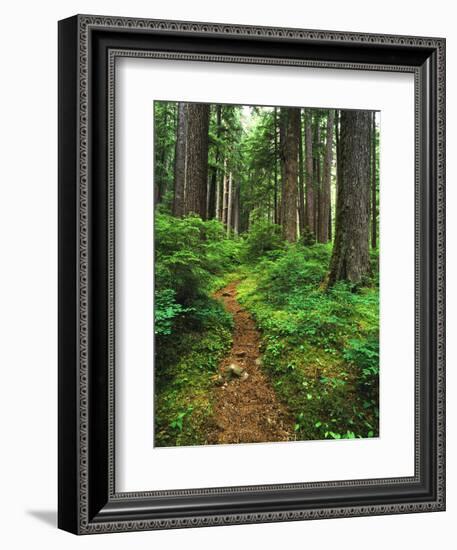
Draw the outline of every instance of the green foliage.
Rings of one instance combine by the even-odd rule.
[[[155,292],[155,335],[167,335],[171,334],[174,323],[180,314],[187,310],[175,301],[175,292],[171,289],[165,289]]]
[[[171,428],[177,429],[181,433],[183,429],[183,424],[185,416],[192,412],[194,408],[192,405],[189,405],[184,411],[180,411],[169,424]]]
[[[278,133],[279,109],[269,108],[261,108],[251,107],[250,112],[250,125],[239,147],[244,151],[244,171],[251,176],[242,187],[241,199],[243,204],[251,211],[252,220],[253,210],[257,210],[260,217],[265,218],[265,213],[271,206],[275,190],[278,186],[280,167],[279,158],[279,138]],[[249,180],[254,181],[255,185],[249,184]],[[275,132],[276,134],[276,145],[275,142]]]
[[[235,272],[244,279],[238,288],[239,299],[252,313],[262,334],[263,366],[277,394],[296,418],[294,428],[297,439],[308,439],[373,437],[378,435],[378,403],[379,353],[378,333],[379,299],[375,279],[371,287],[355,289],[342,281],[327,290],[324,283],[331,254],[331,245],[284,244],[278,227],[261,219],[251,226],[251,231],[245,239],[228,239],[224,227],[217,221],[203,221],[194,215],[180,220],[159,212],[156,216],[156,331],[158,351],[156,358],[156,444],[160,446],[204,444],[212,413],[211,396],[211,379],[230,346],[233,320],[219,302],[211,298],[211,292],[227,280],[227,273]],[[374,253],[371,261],[378,262]]]
[[[231,343],[232,317],[210,294],[216,280],[237,264],[239,242],[227,239],[223,225],[216,221],[202,221],[199,217],[191,216],[181,219],[162,213],[156,213],[155,224],[155,322],[156,344],[155,380],[155,445],[160,446],[204,444],[208,421],[211,414],[210,392],[211,380],[221,359],[227,352]]]
[[[192,306],[195,300],[206,296],[213,277],[233,268],[237,261],[238,243],[225,238],[225,232],[222,224],[214,220],[205,222],[196,216],[189,216],[182,219],[161,213],[157,213],[155,223],[155,241],[156,245],[155,256],[155,284],[156,292],[162,292],[166,289],[173,290],[176,302],[186,307]]]
[[[230,327],[226,322],[226,318],[214,318],[212,327],[195,331],[183,330],[178,338],[163,341],[156,354],[155,377],[155,411],[154,418],[156,446],[200,445],[205,443],[212,412],[211,391],[213,376],[221,359],[228,353],[231,343]]]
[[[302,247],[297,245],[295,246],[289,246],[276,260],[262,266],[263,273],[260,283],[261,288],[270,292],[271,297],[276,300],[278,304],[287,301],[292,295],[299,294],[304,295],[309,291],[309,287],[318,287],[323,280],[327,271],[328,260],[331,253],[330,248],[326,245],[316,245],[312,247]]]
[[[262,219],[255,222],[251,227],[246,239],[243,243],[242,254],[242,259],[247,262],[252,262],[260,258],[269,252],[270,252],[282,249],[286,245],[281,235],[281,227]]]
[[[343,353],[345,359],[357,367],[359,371],[358,378],[359,391],[364,397],[372,403],[377,402],[379,393],[379,336],[377,331],[370,334],[364,339],[353,339],[349,340],[346,348]]]
[[[227,328],[231,330],[233,327],[233,321],[232,317],[224,308],[220,302],[206,297],[195,301],[193,307],[189,309],[190,313],[187,319],[187,324],[192,330],[211,329],[216,323],[220,323]]]
[[[331,253],[330,245],[317,245],[306,247],[298,244],[287,247],[251,268],[250,275],[238,289],[240,300],[252,312],[263,335],[262,346],[264,365],[280,398],[295,415],[295,430],[297,439],[308,439],[372,437],[378,434],[378,376],[379,372],[378,341],[378,291],[376,286],[356,290],[342,281],[327,291],[323,283]]]

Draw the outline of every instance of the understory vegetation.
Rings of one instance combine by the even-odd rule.
[[[212,385],[211,377],[217,371],[218,363],[231,347],[232,318],[218,301],[211,297],[211,293],[224,282],[223,276],[226,268],[235,269],[238,264],[239,243],[226,238],[223,225],[214,220],[205,222],[195,215],[178,220],[169,215],[157,213],[155,225],[156,236],[155,279],[155,343],[160,352],[156,354],[155,398],[155,441],[158,446],[203,444],[211,413],[210,390]]]
[[[307,246],[297,243],[278,247],[262,255],[256,262],[243,267],[246,276],[238,288],[240,300],[252,313],[262,333],[263,364],[279,397],[294,415],[297,439],[308,439],[372,437],[378,434],[378,383],[379,365],[378,312],[379,308],[377,282],[371,279],[362,288],[341,281],[326,289],[325,280],[332,250],[330,244],[318,244]],[[252,254],[252,239],[248,238],[245,244]],[[377,254],[372,253],[372,263],[377,264]]]
[[[332,250],[331,244],[288,243],[282,238],[279,226],[263,221],[258,222],[245,237],[227,238],[223,224],[215,220],[203,221],[195,215],[178,219],[160,212],[156,218],[156,345],[160,352],[156,357],[156,444],[160,446],[204,444],[212,421],[211,391],[218,364],[231,347],[232,318],[211,294],[230,280],[239,280],[238,295],[241,304],[251,312],[262,335],[262,364],[279,399],[293,415],[296,440],[373,437],[378,435],[378,376],[379,372],[378,325],[378,280],[370,278],[363,287],[341,281],[328,289],[325,283]],[[372,272],[377,273],[377,251],[371,253]]]

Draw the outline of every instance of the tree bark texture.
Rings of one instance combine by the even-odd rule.
[[[314,234],[314,199],[313,176],[313,150],[312,127],[312,117],[311,110],[307,109],[305,115],[305,139],[306,161],[306,195],[305,200],[306,224],[309,232]]]
[[[187,104],[183,103],[178,103],[178,116],[175,159],[174,182],[174,190],[173,215],[179,217],[183,215],[184,211],[185,190],[186,178],[186,141],[187,119]]]
[[[281,170],[281,191],[279,211],[278,220],[281,225],[283,224],[284,218],[285,200],[284,202],[285,190],[285,155],[287,123],[287,108],[281,108],[279,114],[279,154]]]
[[[227,214],[228,194],[228,190],[227,167],[227,162],[224,158],[224,171],[223,175],[222,194],[221,220],[225,225],[227,222]]]
[[[329,239],[329,222],[331,183],[331,170],[333,158],[333,140],[334,118],[334,111],[330,110],[327,117],[325,155],[323,165],[323,172],[320,195],[319,208],[318,242],[323,243],[327,243]]]
[[[186,140],[187,144],[186,151],[186,180],[185,203],[184,214],[193,213],[199,215],[202,219],[206,219],[206,202],[207,186],[208,164],[208,135],[210,106],[207,104],[187,104],[187,125]]]
[[[317,238],[319,225],[319,213],[321,189],[321,137],[320,114],[316,113],[314,120],[314,133],[315,141],[313,149],[313,156],[314,194],[314,223],[313,232]]]
[[[216,203],[217,184],[218,178],[219,169],[218,169],[220,158],[220,150],[219,141],[221,133],[221,127],[222,109],[221,105],[216,105],[216,133],[215,154],[215,165],[212,170],[211,178],[209,184],[208,209],[208,219],[217,218]]]
[[[371,151],[372,155],[371,166],[371,244],[372,248],[376,248],[377,244],[377,203],[376,199],[377,193],[377,177],[376,179],[377,171],[376,137],[376,115],[374,111],[372,114],[372,138]]]
[[[278,121],[277,106],[274,109],[274,153],[275,157],[274,174],[274,223],[277,224],[279,223],[278,198],[278,152],[279,148],[278,139]]]
[[[284,183],[283,210],[283,217],[282,221],[284,238],[290,242],[295,242],[297,237],[297,201],[298,179],[298,158],[300,123],[300,108],[287,108],[286,113],[284,144]]]
[[[232,220],[233,202],[233,179],[232,172],[229,173],[228,183],[228,187],[227,210],[227,236],[230,236]]]
[[[346,280],[354,284],[360,284],[370,272],[369,251],[369,223],[368,214],[370,195],[370,154],[371,114],[366,111],[341,111],[339,154],[340,153],[337,203],[336,208],[336,232],[328,282],[329,286],[340,280]]]
[[[298,202],[299,224],[300,235],[303,235],[304,233],[306,223],[305,206],[305,194],[304,190],[305,186],[304,169],[303,132],[301,110],[300,111],[300,117],[299,140],[299,167],[298,190]]]

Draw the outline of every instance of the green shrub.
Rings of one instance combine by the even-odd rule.
[[[195,307],[195,302],[206,296],[211,287],[212,280],[217,275],[233,269],[238,260],[240,243],[226,238],[226,232],[224,226],[216,220],[204,221],[200,218],[192,215],[184,218],[176,218],[164,213],[156,213],[155,224],[155,284],[156,294],[160,297],[164,291],[173,291],[174,301],[185,308]],[[171,294],[166,294],[169,301]]]
[[[242,259],[247,262],[252,262],[260,258],[269,252],[284,248],[285,244],[281,232],[281,227],[264,220],[257,220],[250,228],[248,235],[243,244],[242,253]]]
[[[360,392],[368,401],[377,402],[379,387],[379,336],[377,332],[370,334],[362,339],[352,339],[348,341],[347,346],[343,353],[344,358],[358,368],[358,387]]]
[[[267,265],[263,264],[263,275],[260,282],[261,288],[267,290],[270,295],[282,302],[289,296],[297,292],[301,294],[311,286],[316,287],[321,283],[326,273],[327,267],[324,263],[318,259],[312,258],[306,258],[304,247],[296,246],[291,246],[281,254],[279,258]]]
[[[155,292],[155,335],[168,335],[172,333],[173,326],[180,314],[188,310],[181,305],[175,302],[175,291],[171,289],[164,289]]]
[[[207,330],[217,325],[221,326],[228,330],[233,328],[233,317],[228,313],[220,302],[211,298],[203,297],[196,300],[191,308],[187,308],[189,313],[186,318],[186,326],[191,330],[197,331],[200,330]]]

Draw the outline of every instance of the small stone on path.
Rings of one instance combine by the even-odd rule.
[[[241,377],[244,371],[244,369],[238,365],[234,363],[233,363],[229,365],[228,369],[227,369],[230,374],[234,375],[239,378],[240,377]]]

